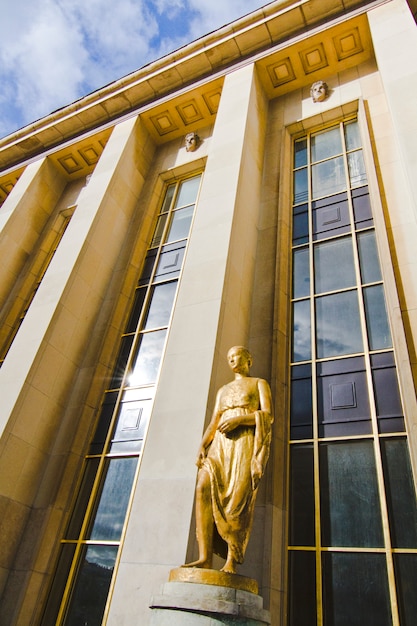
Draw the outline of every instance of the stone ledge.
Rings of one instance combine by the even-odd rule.
[[[263,601],[262,597],[254,593],[234,588],[217,585],[192,582],[168,582],[163,585],[161,594],[154,596],[151,601],[150,608],[170,611],[193,613],[212,617],[215,623],[216,617],[220,620],[230,618],[236,619],[235,624],[246,624],[248,619],[254,624],[265,626],[270,624],[270,613],[263,609]],[[225,622],[219,621],[219,623],[229,623]]]

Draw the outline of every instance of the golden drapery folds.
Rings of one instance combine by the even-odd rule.
[[[243,562],[244,556],[252,526],[256,493],[268,459],[271,440],[272,404],[270,388],[266,380],[248,376],[253,357],[244,346],[235,346],[229,350],[227,358],[231,369],[234,373],[234,379],[218,391],[212,418],[203,436],[197,459],[199,469],[196,493],[196,530],[200,558],[182,567],[212,568],[213,552],[227,559],[222,571],[236,574],[236,565]]]

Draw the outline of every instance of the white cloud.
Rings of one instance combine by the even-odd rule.
[[[3,86],[0,95],[0,136],[10,132],[47,114],[175,49],[257,8],[264,3],[253,0],[144,0],[76,0],[14,0],[2,13],[2,41],[0,45],[0,76]]]

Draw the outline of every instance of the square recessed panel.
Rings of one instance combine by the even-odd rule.
[[[300,52],[299,54],[303,67],[305,73],[308,74],[327,67],[328,63],[323,44],[319,44]]]
[[[269,65],[267,68],[270,78],[274,87],[277,87],[286,83],[290,82],[295,79],[295,73],[293,68],[289,56],[288,58],[283,59],[276,63]]]
[[[87,164],[87,165],[91,165],[95,164],[98,160],[99,159],[99,155],[95,147],[91,145],[86,147],[79,150],[79,153],[84,160]]]
[[[337,36],[333,38],[335,48],[338,59],[340,61],[363,51],[362,43],[360,37],[358,27]]]
[[[162,112],[150,118],[155,128],[160,135],[164,135],[177,129],[178,127],[172,119],[170,112],[167,110]]]
[[[15,183],[14,184],[11,180],[3,182],[0,186],[1,190],[7,195],[11,192],[13,188]]]
[[[76,159],[73,154],[68,154],[58,159],[59,162],[68,174],[74,173],[83,169],[83,165],[78,161]]]
[[[179,105],[176,108],[184,124],[187,125],[195,123],[203,119],[203,116],[199,108],[195,99]]]
[[[206,105],[209,111],[212,115],[216,113],[218,109],[220,101],[221,91],[220,87],[208,92],[203,93],[203,98]]]

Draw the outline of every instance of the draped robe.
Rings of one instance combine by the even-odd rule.
[[[217,429],[203,464],[210,476],[213,515],[217,532],[214,539],[214,552],[225,558],[228,546],[236,562],[242,563],[252,526],[255,500],[259,481],[264,471],[269,454],[272,417],[270,413],[260,409],[259,379],[248,377],[230,382],[219,391],[219,410],[220,416],[217,428],[229,417],[254,414],[256,423],[252,426],[241,425],[224,435]]]

